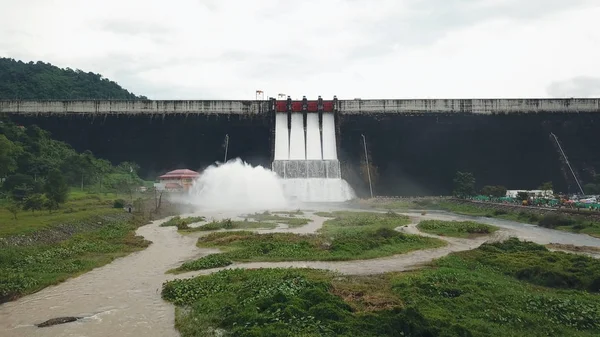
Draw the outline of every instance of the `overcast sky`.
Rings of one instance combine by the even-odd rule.
[[[266,97],[284,93],[296,98],[337,95],[341,99],[364,98],[487,98],[518,97],[579,97],[600,96],[600,0],[252,0],[101,0],[0,0],[0,56],[29,61],[41,60],[58,66],[100,73],[133,92],[154,99],[255,99],[255,90],[264,90]]]

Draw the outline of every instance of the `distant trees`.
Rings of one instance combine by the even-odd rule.
[[[50,134],[36,126],[20,127],[6,120],[0,123],[0,171],[3,175],[0,180],[0,197],[10,199],[10,207],[17,208],[34,212],[43,208],[50,210],[57,209],[66,201],[70,186],[81,188],[92,188],[99,192],[111,190],[115,192],[128,193],[132,199],[132,192],[143,183],[137,174],[139,167],[135,162],[124,162],[115,167],[108,161],[97,158],[89,150],[79,154],[71,147],[65,143],[51,139]]]
[[[458,171],[453,181],[454,183],[454,188],[453,195],[460,198],[465,198],[476,194],[475,185],[475,178],[473,174],[469,172],[462,172]]]
[[[102,75],[68,68],[62,69],[48,63],[38,62],[32,62],[26,63],[8,58],[0,58],[0,99],[127,99],[131,100],[148,98],[144,96],[138,96],[126,90],[116,83],[105,78]]]
[[[4,135],[0,133],[0,179],[11,173],[15,171],[18,167],[16,159],[16,154],[21,149]]]
[[[486,196],[495,197],[502,197],[506,196],[507,189],[503,186],[497,186],[485,185],[481,190],[481,194]]]
[[[538,190],[545,190],[543,191],[549,190],[553,190],[553,184],[550,180],[550,182],[546,182],[539,186]]]
[[[60,204],[64,203],[67,199],[69,190],[66,180],[60,171],[54,170],[49,173],[44,186],[44,191],[47,197],[48,201],[49,209],[54,209],[58,208]]]
[[[600,174],[599,176],[598,174],[594,176],[593,181],[585,185],[584,186],[584,190],[585,194],[592,195],[600,194]]]
[[[522,191],[517,193],[516,199],[519,200],[523,201],[524,200],[528,200],[529,198],[529,194],[526,192],[525,192]]]

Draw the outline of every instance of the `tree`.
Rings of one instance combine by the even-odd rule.
[[[57,207],[66,201],[68,194],[69,189],[64,177],[59,170],[52,170],[48,175],[46,180],[44,189],[49,203],[47,203],[53,207],[59,208]]]
[[[481,194],[484,195],[494,197],[502,197],[506,196],[506,191],[507,191],[506,187],[502,186],[497,186],[485,185],[481,190]]]
[[[529,198],[529,194],[526,192],[518,192],[517,195],[517,200],[519,200],[523,201],[524,200],[528,200]]]
[[[0,133],[0,178],[2,178],[9,174],[13,172],[18,168],[17,163],[17,156],[20,151],[20,147],[15,144],[4,135]]]
[[[455,186],[453,193],[456,196],[460,198],[464,198],[475,195],[475,179],[473,174],[468,172],[462,172],[458,171],[453,181]]]
[[[41,186],[37,183],[36,183],[32,177],[24,174],[17,173],[8,177],[7,177],[2,187],[3,190],[9,193],[13,200],[20,202],[26,199],[31,193],[41,192]]]
[[[31,195],[24,200],[23,206],[23,210],[31,210],[33,214],[36,210],[42,210],[47,201],[45,196],[41,194],[37,193]]]
[[[553,184],[550,180],[550,182],[545,182],[537,189],[541,190],[545,190],[543,191],[549,190],[553,190]]]
[[[584,186],[584,190],[585,194],[590,195],[600,194],[600,185],[592,183],[589,183]]]
[[[17,215],[20,210],[19,204],[12,202],[6,206],[6,208],[13,216],[14,220],[18,220]]]

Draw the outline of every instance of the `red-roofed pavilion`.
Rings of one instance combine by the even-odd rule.
[[[159,177],[160,182],[164,184],[166,189],[175,191],[179,190],[182,191],[187,190],[193,185],[193,180],[199,176],[199,173],[188,169],[179,169],[168,172]]]

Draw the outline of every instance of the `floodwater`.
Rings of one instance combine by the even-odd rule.
[[[153,242],[147,249],[116,260],[110,264],[18,300],[0,305],[0,336],[66,336],[90,337],[95,336],[130,336],[159,337],[179,336],[174,327],[174,307],[160,298],[162,283],[173,278],[184,278],[213,272],[218,269],[177,275],[166,275],[165,271],[178,266],[184,261],[216,252],[215,250],[197,248],[195,244],[197,235],[179,235],[174,227],[158,227],[164,219],[137,229],[138,234]],[[307,267],[327,269],[349,274],[367,274],[414,269],[422,264],[456,251],[472,249],[489,240],[499,240],[512,236],[543,244],[557,243],[600,247],[600,240],[589,236],[561,232],[504,220],[460,216],[442,212],[429,212],[425,215],[411,212],[407,213],[413,220],[413,224],[399,229],[410,233],[419,233],[414,224],[423,219],[476,220],[503,228],[489,237],[484,237],[473,240],[445,238],[449,244],[444,247],[371,260],[332,262],[293,262],[236,264],[226,268],[289,267]],[[311,233],[319,229],[325,219],[306,211],[304,216],[314,220],[310,224],[297,228],[278,227],[274,230],[260,230],[260,232],[280,231],[298,233]],[[76,322],[39,329],[33,325],[60,316],[76,316],[85,318]],[[224,212],[211,214],[203,213],[206,217],[216,219],[235,218],[237,214]]]

